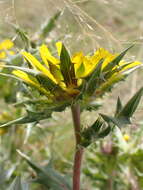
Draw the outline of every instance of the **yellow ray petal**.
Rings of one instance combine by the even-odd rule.
[[[16,76],[20,78],[26,82],[29,83],[33,85],[37,85],[34,81],[29,78],[28,74],[20,70],[15,70],[11,72]]]
[[[76,71],[76,74],[77,78],[83,78],[87,76],[93,71],[96,66],[98,62],[97,61],[95,62],[94,60],[94,63],[91,59],[91,57],[87,56],[86,55],[83,59],[83,61],[79,67]]]
[[[7,52],[11,55],[15,55],[15,53],[16,52],[12,51]]]
[[[77,53],[73,55],[71,59],[72,63],[79,65],[83,62],[84,55],[83,52],[77,52]]]
[[[76,75],[77,78],[81,76],[83,74],[80,74],[83,67],[83,63],[84,57],[83,52],[79,52],[73,55],[71,60],[74,65],[74,67]]]
[[[0,51],[0,59],[2,59],[6,58],[6,54],[3,50],[1,53]]]
[[[119,64],[120,66],[124,66],[122,65],[127,64],[127,66],[124,67],[120,72],[131,69],[138,66],[142,65],[142,63],[138,61],[135,61],[129,64],[128,64],[124,61],[121,61]]]
[[[77,85],[80,86],[82,84],[83,80],[82,79],[78,79],[77,81]]]
[[[95,63],[97,63],[102,59],[104,59],[102,66],[102,69],[104,69],[106,65],[110,63],[117,55],[116,54],[112,54],[108,51],[103,48],[99,48],[95,53],[96,54],[94,54],[92,59],[94,60],[91,60]]]
[[[47,68],[42,65],[34,56],[27,52],[22,52],[23,57],[24,56],[27,61],[28,59],[28,61],[33,67],[42,72],[50,79],[55,83],[57,84],[57,81],[56,80]]]
[[[42,87],[41,87],[36,78],[33,78],[33,81],[31,78],[28,74],[22,71],[18,70],[13,70],[12,72],[13,74],[27,83],[30,84],[35,87],[40,91],[46,95],[49,96],[50,94],[47,90]]]
[[[94,54],[93,56],[85,56],[83,60],[84,68],[85,66],[85,71],[82,75],[82,78],[87,76],[91,74],[97,66],[97,64],[101,61],[99,60],[104,59],[103,63],[102,64],[102,69],[115,58],[115,55],[113,55],[109,52],[103,48],[99,48]]]
[[[53,56],[52,55],[49,50],[45,44],[44,44],[40,47],[41,51],[40,49],[40,54],[42,54],[41,58],[42,56],[42,60],[44,58],[43,62],[44,61],[46,65],[46,62],[44,60],[46,59],[48,61],[49,61],[54,64],[59,64],[60,62],[60,60],[59,60]]]
[[[4,40],[4,41],[0,43],[0,50],[3,50],[12,48],[14,45],[12,41],[8,39],[6,40]]]
[[[46,66],[49,68],[49,66],[47,56],[49,55],[49,51],[46,45],[44,43],[42,46],[41,45],[39,49],[41,57]]]
[[[56,43],[57,51],[60,58],[60,56],[62,48],[62,41],[61,43],[60,41]]]

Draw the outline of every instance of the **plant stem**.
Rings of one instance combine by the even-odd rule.
[[[81,130],[80,123],[80,106],[79,104],[75,104],[71,106],[73,121],[74,125],[74,129],[76,142],[76,146],[74,159],[73,176],[73,190],[80,190],[80,176],[81,170],[80,172],[81,167],[83,152],[83,147],[80,147],[81,136],[80,135]]]

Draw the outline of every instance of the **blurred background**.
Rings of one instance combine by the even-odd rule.
[[[143,61],[143,1],[137,0],[65,0],[0,0],[0,41],[8,38],[14,41],[18,53],[24,46],[14,28],[16,26],[26,33],[34,44],[37,39],[42,27],[43,29],[52,19],[56,20],[49,31],[45,33],[41,41],[46,39],[46,43],[53,43],[59,40],[63,41],[71,52],[78,51],[82,51],[88,53],[95,51],[98,47],[103,47],[112,52],[119,52],[132,44],[136,44],[127,55],[125,59]],[[27,155],[34,161],[42,165],[46,164],[52,158],[54,166],[56,169],[65,174],[73,172],[71,169],[72,165],[74,144],[73,137],[71,114],[69,109],[61,113],[53,113],[52,118],[41,122],[35,127],[30,124],[19,127],[14,126],[7,131],[1,132],[0,141],[0,183],[2,190],[5,190],[7,186],[15,176],[20,174],[24,180],[35,175],[25,162],[15,150],[19,149]],[[134,124],[122,130],[122,134],[118,130],[112,135],[94,144],[87,150],[83,167],[83,172],[82,176],[83,182],[82,190],[139,190],[143,189],[143,166],[142,162],[143,154],[143,122],[142,118],[143,114],[143,104],[142,102],[133,119]],[[114,113],[117,97],[120,96],[124,104],[142,85],[143,77],[142,78],[143,70],[141,69],[134,72],[125,82],[121,82],[112,92],[105,95],[104,100],[98,100],[104,105],[98,112],[110,114]],[[1,123],[20,117],[24,112],[21,108],[16,108],[15,105],[16,100],[21,98],[21,94],[16,93],[18,89],[17,84],[6,78],[0,75],[0,123]],[[82,113],[82,122],[84,126],[89,126],[95,119],[97,112],[95,111],[89,112],[87,111]],[[43,185],[32,184],[29,189],[40,190],[44,190]],[[128,138],[123,137],[128,134]]]

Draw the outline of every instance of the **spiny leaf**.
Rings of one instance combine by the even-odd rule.
[[[46,76],[41,73],[42,74],[37,74],[36,77],[39,82],[41,85],[43,87],[47,90],[52,92],[53,91],[57,88],[58,88],[58,85],[57,85],[51,80]]]
[[[117,118],[121,117],[125,117],[129,118],[132,117],[133,114],[136,110],[141,98],[143,94],[143,87],[141,87],[137,92],[127,103],[120,112],[117,116],[119,117]]]
[[[96,138],[98,138],[98,134],[101,128],[104,124],[103,120],[102,122],[101,119],[102,118],[98,118],[91,126],[86,129],[83,130],[81,134],[82,139],[81,142],[81,146],[86,147],[90,145],[93,141],[95,141]]]
[[[4,68],[15,69],[16,70],[20,70],[27,73],[28,74],[30,74],[35,77],[37,75],[41,73],[42,72],[37,71],[33,69],[28,69],[30,68],[16,66],[10,65],[4,65]]]
[[[39,121],[50,117],[51,116],[51,112],[50,111],[46,113],[44,112],[38,112],[40,113],[36,112],[38,113],[28,112],[28,114],[26,116],[10,121],[4,124],[0,125],[0,128],[7,127],[9,127],[13,125],[23,124],[35,122],[39,122]]]
[[[120,98],[121,97],[118,97],[117,102],[116,108],[115,117],[118,113],[119,115],[119,113],[122,109],[122,104]]]
[[[64,82],[65,82],[67,86],[71,84],[72,82],[71,70],[75,69],[74,68],[72,69],[70,68],[74,67],[74,64],[71,63],[71,60],[68,52],[63,44],[62,43],[62,48],[60,58],[61,63],[60,68],[61,66],[61,72],[64,78]]]
[[[119,67],[112,69],[114,70],[110,70],[106,73],[104,75],[105,80],[107,80],[112,77],[112,75],[116,74],[117,72],[121,71],[126,67],[132,63],[128,63],[126,64],[121,66],[117,66]]]
[[[143,94],[143,87],[141,88],[140,88],[136,94],[130,99],[124,107],[122,107],[120,99],[118,97],[116,112],[115,117],[108,116],[104,114],[100,114],[104,120],[108,123],[112,123],[117,126],[120,127],[121,127],[127,124],[131,124],[131,121],[130,120],[134,113],[137,108],[138,105]]]
[[[112,70],[112,67],[113,69],[116,65],[120,64],[119,63],[125,55],[129,49],[133,47],[133,45],[132,45],[126,49],[116,57],[113,61],[108,64],[107,65],[103,70],[103,72],[108,72],[106,71]]]
[[[16,32],[19,36],[23,42],[25,46],[25,49],[29,49],[30,45],[30,41],[29,37],[25,31],[18,26],[15,26],[14,24],[14,27]]]
[[[49,69],[51,73],[58,82],[63,81],[63,77],[61,73],[60,68],[56,67],[58,66],[51,63],[49,62],[51,61],[48,61],[49,65]]]
[[[63,175],[62,175],[49,165],[45,167],[43,167],[39,166],[30,160],[30,158],[26,156],[26,155],[22,153],[18,150],[18,152],[27,162],[36,172],[37,174],[37,178],[34,180],[32,181],[39,183],[43,185],[47,188],[54,190],[71,190],[71,186],[69,182],[67,181]]]
[[[111,126],[108,126],[108,127],[98,134],[98,138],[103,138],[107,136],[107,134],[108,136],[111,131]]]
[[[51,106],[48,106],[50,107],[40,112],[37,112],[27,111],[27,115],[26,115],[23,117],[19,118],[15,120],[10,121],[4,124],[0,125],[0,128],[3,127],[1,128],[5,127],[9,127],[13,125],[22,124],[30,123],[35,122],[37,123],[38,122],[41,120],[43,120],[51,117],[52,112],[54,111],[59,112],[60,110],[60,112],[64,110],[66,107],[70,105],[70,103],[69,102],[65,102],[62,104],[53,105],[51,102]]]
[[[30,104],[36,105],[34,104],[39,104],[43,105],[46,104],[48,108],[50,104],[51,107],[51,101],[47,100],[49,99],[44,99],[42,98],[40,99],[33,99],[23,100],[15,103],[14,106],[22,106],[26,104],[29,105],[27,104],[31,105]]]
[[[118,75],[113,76],[106,81],[102,81],[104,82],[100,84],[100,87],[95,90],[95,92],[96,96],[101,97],[102,96],[107,92],[111,91],[111,90],[114,86],[116,84],[119,82],[124,80],[127,76],[127,75],[118,74]]]
[[[103,124],[103,120],[102,122],[100,116],[91,126],[91,127],[94,131],[96,133],[100,130]]]
[[[121,127],[127,124],[131,124],[130,119],[128,118],[122,117],[118,118],[110,116],[104,114],[100,114],[105,121],[110,124],[113,124],[119,127]]]
[[[101,78],[100,77],[101,71],[103,60],[103,59],[99,61],[98,65],[95,69],[91,75],[88,79],[85,93],[89,96],[93,94],[95,90],[98,86],[98,84]]]

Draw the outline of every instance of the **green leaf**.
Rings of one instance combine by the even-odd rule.
[[[85,72],[85,68],[84,63],[81,63],[79,67],[76,72],[77,77],[78,76],[81,76],[83,72],[84,73]]]
[[[134,46],[132,45],[126,49],[116,57],[113,61],[108,64],[107,65],[103,70],[103,72],[108,72],[106,71],[112,70],[112,67],[113,69],[116,65],[120,64],[119,63],[125,55],[129,49],[130,49]]]
[[[26,33],[23,29],[16,25],[13,25],[15,29],[16,32],[21,39],[25,47],[25,49],[29,49],[30,45],[30,39],[27,33],[27,31]]]
[[[128,63],[126,64],[121,66],[117,66],[119,67],[112,69],[114,70],[110,70],[106,73],[104,75],[105,80],[107,80],[111,78],[112,76],[113,75],[118,72],[124,70],[122,69],[129,65],[132,63]]]
[[[118,98],[116,110],[115,117],[104,115],[106,114],[100,114],[105,121],[110,124],[111,123],[119,127],[121,127],[127,124],[131,124],[130,118],[132,117],[135,111],[136,110],[141,98],[143,94],[143,87],[141,88],[140,88],[136,94],[130,99],[124,107],[122,107],[120,99]]]
[[[88,76],[87,84],[85,92],[88,96],[90,96],[94,93],[96,88],[98,87],[99,81],[101,81],[101,76],[100,78],[101,73],[102,63],[103,63],[103,59],[101,60],[100,60],[97,66],[93,72],[89,78]]]
[[[46,76],[41,73],[39,74],[37,74],[36,77],[38,81],[43,88],[47,90],[47,92],[49,92],[54,95],[55,99],[57,98],[55,97],[60,97],[60,99],[64,99],[66,98],[65,96],[65,92],[60,86],[56,84]]]
[[[54,77],[56,80],[60,82],[61,81],[63,81],[63,77],[61,73],[60,68],[56,67],[58,66],[53,64],[49,61],[48,60],[49,68],[49,69],[51,73]]]
[[[71,190],[71,185],[69,181],[67,181],[67,178],[55,170],[51,165],[51,164],[46,165],[48,166],[43,167],[38,165],[31,161],[29,157],[28,158],[25,154],[21,153],[18,149],[18,152],[27,162],[36,172],[37,174],[37,178],[34,180],[32,181],[39,183],[43,185],[47,188],[54,190]]]
[[[29,74],[34,77],[39,74],[42,73],[33,69],[28,69],[30,68],[16,66],[10,65],[4,65],[4,68],[12,69],[16,70],[20,70],[27,73],[28,74]]]
[[[44,38],[55,28],[57,19],[58,19],[61,13],[60,11],[58,12],[49,20],[42,26],[40,33],[43,38]]]
[[[129,119],[129,118],[122,117],[118,118],[110,116],[104,114],[100,114],[104,120],[105,121],[109,124],[113,124],[119,127],[123,127],[122,126],[127,124],[131,124],[130,120]]]
[[[36,123],[40,121],[41,120],[47,119],[51,117],[52,112],[59,112],[63,111],[66,107],[70,105],[70,102],[62,102],[59,104],[55,104],[51,103],[51,106],[49,103],[48,106],[50,106],[45,109],[39,112],[37,111],[31,111],[27,110],[27,114],[24,116],[15,120],[10,121],[1,125],[0,124],[0,128],[3,127],[1,128],[5,127],[9,127],[13,125],[23,124],[36,122]],[[34,102],[33,102],[35,106],[36,106]]]
[[[64,78],[64,81],[68,87],[71,83],[72,85],[72,79],[76,77],[71,75],[75,74],[70,72],[74,70],[74,64],[71,63],[71,60],[69,54],[64,45],[62,45],[62,48],[60,57],[61,65],[60,63],[61,72]]]
[[[103,120],[102,122],[100,116],[91,126],[92,130],[93,128],[94,133],[100,132],[99,131],[103,125]]]
[[[111,126],[106,127],[104,130],[101,130],[103,131],[98,134],[98,138],[103,138],[107,136],[107,134],[108,136],[111,131]]]
[[[97,97],[101,97],[107,92],[111,91],[111,90],[114,86],[116,84],[119,82],[124,80],[127,76],[127,75],[118,74],[114,76],[113,76],[106,81],[103,81],[103,83],[101,83],[99,88],[96,89],[95,93]]]
[[[137,91],[137,92],[127,103],[120,112],[117,116],[118,118],[123,117],[129,118],[132,117],[132,116],[136,110],[138,105],[139,105],[140,100],[143,94],[143,87],[141,88]]]
[[[101,128],[104,124],[103,120],[102,122],[101,119],[102,118],[98,118],[91,126],[85,129],[81,132],[81,138],[82,136],[81,140],[82,138],[81,142],[81,146],[86,147],[90,145],[93,141],[95,141],[96,138],[98,138],[98,134]]]
[[[46,76],[41,73],[42,74],[37,74],[36,77],[37,79],[41,85],[43,87],[47,90],[51,92],[52,93],[57,87],[58,89],[58,85],[56,84]]]
[[[120,98],[118,96],[116,108],[115,116],[119,114],[119,113],[122,109],[122,104]]]
[[[4,124],[0,125],[0,128],[7,127],[9,127],[13,125],[23,124],[35,122],[37,123],[38,122],[41,120],[47,119],[47,118],[51,117],[51,113],[52,113],[51,111],[47,111],[47,113],[43,112],[32,112],[28,111],[27,115],[23,117],[10,121]]]

